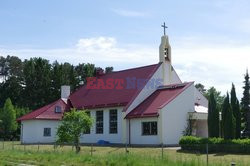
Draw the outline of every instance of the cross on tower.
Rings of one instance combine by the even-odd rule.
[[[165,28],[169,28],[165,25],[165,21],[163,25],[160,26],[164,28],[164,35],[166,35],[165,30],[167,29]]]

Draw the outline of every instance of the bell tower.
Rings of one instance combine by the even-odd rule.
[[[169,39],[165,31],[167,27],[165,24],[165,21],[164,24],[162,26],[164,29],[164,34],[161,38],[161,43],[159,47],[159,62],[162,63],[163,79],[163,85],[166,85],[171,84],[172,80],[172,64],[171,51],[171,47],[169,43]]]
[[[159,49],[159,60],[160,62],[164,62],[167,61],[171,63],[171,47],[169,43],[169,40],[167,35],[163,35],[161,38],[161,43]]]

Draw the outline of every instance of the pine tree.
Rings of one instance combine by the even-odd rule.
[[[222,118],[221,125],[222,131],[221,129],[222,133],[222,135],[225,139],[226,122],[226,119],[228,111],[230,106],[229,101],[229,95],[227,92],[227,95],[223,102],[221,114],[222,114]]]
[[[235,118],[234,118],[231,106],[229,104],[229,107],[227,111],[225,122],[224,138],[227,139],[234,139],[235,137]]]
[[[240,138],[241,134],[241,117],[240,113],[239,102],[236,95],[235,88],[234,84],[232,84],[231,95],[231,106],[234,118],[235,118],[235,138]]]
[[[219,112],[216,106],[216,101],[214,95],[214,93],[211,93],[209,97],[208,115],[208,131],[209,137],[219,137]]]
[[[0,120],[2,121],[0,125],[0,127],[1,135],[4,137],[2,138],[8,139],[10,138],[12,133],[16,131],[17,127],[16,117],[16,113],[13,105],[12,104],[11,100],[8,98],[5,103],[3,108],[0,113]]]
[[[235,130],[236,126],[235,123],[235,119],[233,115],[232,109],[229,101],[230,101],[229,95],[227,92],[227,95],[223,103],[222,114],[222,129],[223,133],[222,134],[225,140],[226,139],[231,139],[235,138],[235,134],[236,128]]]
[[[242,118],[242,122],[244,125],[244,131],[247,131],[247,127],[250,122],[246,121],[248,120],[247,117],[250,110],[249,106],[250,104],[250,98],[249,89],[250,91],[249,76],[248,72],[247,70],[245,77],[244,85],[243,90],[244,88],[243,95],[243,96],[241,100],[241,106],[242,116],[241,114]],[[249,133],[245,136],[248,136],[249,138]]]

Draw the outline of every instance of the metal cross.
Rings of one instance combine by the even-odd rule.
[[[165,25],[165,21],[163,25],[160,26],[164,28],[164,35],[166,35],[165,30],[167,29],[165,28],[169,28]]]

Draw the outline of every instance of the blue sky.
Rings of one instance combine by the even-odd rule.
[[[57,60],[61,62],[67,61],[76,64],[83,62],[87,62],[94,63],[101,67],[108,66],[114,66],[115,70],[123,69],[150,64],[158,62],[158,48],[163,31],[160,25],[165,21],[168,27],[167,32],[170,38],[172,48],[173,64],[180,75],[183,81],[195,81],[200,82],[207,86],[214,86],[224,93],[229,90],[233,81],[236,84],[238,96],[241,96],[243,75],[247,67],[250,68],[250,1],[244,0],[233,1],[231,0],[196,0],[184,1],[156,0],[152,1],[132,0],[121,1],[113,0],[36,0],[8,0],[0,2],[0,55],[5,56],[8,54],[18,56],[23,59],[38,56],[46,58],[52,61]]]

